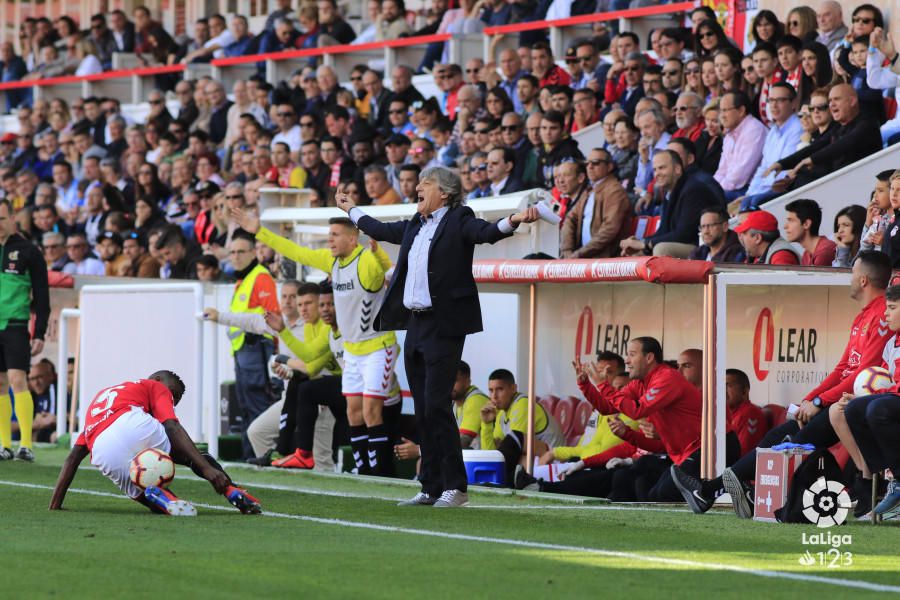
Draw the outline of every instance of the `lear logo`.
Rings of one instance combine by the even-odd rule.
[[[753,343],[753,365],[755,373],[759,381],[764,381],[769,373],[768,367],[773,358],[774,350],[774,324],[770,308],[765,307],[760,312],[756,322]]]
[[[596,331],[591,306],[585,306],[582,310],[577,323],[575,338],[575,360],[582,363],[589,357],[593,358],[602,352],[610,351],[620,355],[625,355],[626,347],[631,335],[631,328],[629,324],[601,323],[596,324]]]
[[[593,331],[593,317],[592,310],[589,306],[585,306],[582,311],[579,317],[576,330],[575,345],[575,358],[576,362],[582,362],[582,356],[592,355]]]
[[[821,528],[826,528],[845,523],[851,505],[851,501],[844,485],[838,482],[819,477],[810,487],[803,492],[803,514],[810,522]]]

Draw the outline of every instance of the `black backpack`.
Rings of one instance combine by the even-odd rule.
[[[843,476],[836,460],[828,449],[818,449],[811,453],[796,470],[790,485],[787,499],[783,507],[774,511],[776,521],[784,523],[800,523],[809,524],[810,520],[804,515],[804,492],[809,489],[821,478],[827,481],[835,481],[843,483]]]

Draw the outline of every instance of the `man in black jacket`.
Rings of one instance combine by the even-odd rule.
[[[463,193],[460,177],[446,167],[432,167],[422,172],[416,191],[418,197],[417,214],[412,219],[384,224],[356,208],[343,187],[336,194],[336,205],[346,211],[360,229],[374,239],[400,245],[399,257],[386,296],[376,317],[376,329],[380,331],[407,330],[404,353],[406,371],[413,397],[422,459],[420,475],[423,490],[402,505],[462,506],[468,502],[467,481],[456,422],[453,416],[451,394],[467,334],[482,331],[482,323],[478,292],[472,273],[472,263],[475,244],[496,242],[510,235],[519,224],[537,221],[537,209],[530,208],[493,224],[476,218],[472,210],[462,205]]]
[[[549,110],[542,117],[540,127],[540,135],[542,143],[538,156],[539,169],[538,178],[539,185],[549,190],[553,187],[553,170],[555,166],[567,159],[583,160],[583,155],[578,148],[577,143],[565,135],[564,129],[565,125],[565,116],[558,111]]]
[[[659,226],[655,234],[646,240],[638,240],[633,237],[623,240],[620,245],[624,255],[648,254],[686,258],[697,245],[698,233],[701,214],[705,208],[710,206],[725,207],[724,193],[721,187],[705,173],[694,168],[686,171],[679,154],[672,150],[665,150],[657,153],[653,160],[655,187],[664,191],[665,195]]]
[[[829,91],[829,107],[833,120],[840,125],[833,129],[830,135],[823,136],[804,148],[770,166],[763,175],[789,169],[790,189],[797,189],[829,173],[833,172],[881,150],[882,146],[879,125],[876,120],[860,113],[858,97],[856,91],[848,84],[838,84]]]

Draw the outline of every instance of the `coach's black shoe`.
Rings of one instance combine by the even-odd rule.
[[[514,479],[514,486],[516,490],[539,491],[539,484],[538,480],[529,474],[522,465],[517,465],[515,470]]]
[[[851,500],[855,500],[854,515],[855,519],[860,519],[872,511],[872,479],[865,479],[858,473],[850,490]]]
[[[33,451],[29,448],[25,447],[20,447],[18,451],[15,456],[15,459],[27,462],[34,462],[35,458]]]
[[[266,467],[271,466],[272,460],[273,460],[274,450],[268,450],[265,454],[260,457],[253,457],[246,460],[246,463],[257,466],[262,466]]]
[[[10,460],[14,460],[14,454],[10,448],[0,448],[0,461]]]
[[[702,482],[697,478],[687,474],[675,465],[671,465],[670,470],[671,476],[673,481],[694,513],[699,514],[707,512],[713,504],[713,500],[703,495],[702,488]]]
[[[753,497],[752,490],[746,486],[734,472],[731,468],[726,468],[722,475],[722,484],[726,492],[730,495],[734,511],[739,518],[748,519],[752,518],[753,514]]]

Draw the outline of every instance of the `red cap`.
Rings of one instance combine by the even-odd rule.
[[[18,137],[16,134],[12,133],[6,133],[0,139],[0,143],[14,142],[16,141]]]
[[[737,233],[743,233],[751,229],[760,231],[773,232],[778,231],[778,223],[776,217],[767,211],[756,211],[747,213],[743,221],[733,229]]]

